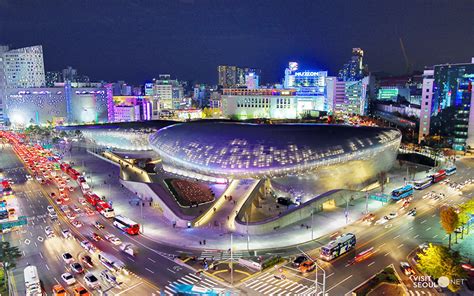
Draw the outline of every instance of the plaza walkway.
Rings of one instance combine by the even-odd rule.
[[[159,208],[155,206],[155,202],[145,201],[137,203],[139,197],[122,186],[119,181],[119,167],[88,153],[84,150],[78,151],[74,148],[72,157],[67,157],[65,161],[73,161],[78,170],[86,173],[88,181],[92,186],[92,190],[100,196],[104,196],[111,200],[117,213],[128,217],[143,225],[143,235],[155,241],[170,245],[186,248],[227,250],[230,245],[230,235],[235,214],[240,208],[244,196],[256,186],[257,181],[251,180],[234,181],[223,195],[232,196],[232,200],[228,198],[218,200],[222,205],[216,209],[214,218],[203,222],[200,227],[192,228],[177,228],[160,213]],[[298,244],[306,242],[336,231],[348,224],[361,218],[366,207],[366,202],[363,198],[350,202],[347,220],[344,213],[346,208],[336,208],[332,210],[315,214],[313,218],[303,219],[296,224],[285,227],[264,235],[254,235],[250,236],[235,234],[233,240],[235,249],[240,250],[267,249]],[[386,186],[386,192],[403,184],[403,176],[398,179],[392,178],[391,183]],[[369,200],[368,205],[369,211],[374,211],[384,206],[381,202]],[[216,219],[219,223],[213,223]]]

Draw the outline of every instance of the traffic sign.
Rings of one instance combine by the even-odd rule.
[[[20,216],[17,221],[10,221],[2,223],[1,224],[1,228],[2,230],[7,229],[14,227],[27,225],[27,217],[25,216]]]
[[[383,202],[387,202],[389,201],[389,197],[385,194],[371,194],[373,195],[369,195],[369,199],[370,199]]]

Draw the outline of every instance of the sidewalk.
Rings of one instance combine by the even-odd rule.
[[[72,159],[77,169],[81,172],[85,171],[94,192],[111,200],[117,213],[124,215],[143,225],[143,234],[153,240],[169,245],[179,246],[187,249],[191,248],[200,249],[216,249],[227,250],[230,246],[230,231],[220,223],[216,226],[211,223],[198,228],[176,228],[162,216],[158,208],[146,202],[142,204],[130,203],[130,200],[138,198],[135,194],[129,191],[120,184],[118,179],[119,173],[119,167],[95,157],[83,150],[76,152],[74,148]],[[336,231],[346,225],[345,208],[335,208],[334,210],[315,214],[312,222],[310,218],[304,219],[294,224],[263,235],[251,235],[247,246],[247,236],[234,234],[233,239],[234,250],[241,250],[268,249],[293,245],[306,242]],[[362,198],[352,202],[352,206],[349,206],[348,223],[360,219],[365,211],[366,201]],[[234,208],[233,201],[226,201],[219,214],[220,220],[227,220],[227,216]],[[368,205],[369,211],[374,211],[384,206],[381,202],[369,200]],[[386,193],[393,187],[399,187],[401,183],[386,186]],[[234,194],[232,199],[236,199],[236,206],[239,201],[238,197]],[[202,244],[205,238],[206,244]]]

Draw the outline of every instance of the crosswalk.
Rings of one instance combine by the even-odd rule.
[[[201,253],[201,255],[197,258],[201,260],[205,258],[207,259],[222,260],[227,260],[231,258],[231,253],[227,251],[222,251],[206,250]],[[232,257],[233,259],[237,259],[251,256],[248,252],[244,251],[237,251],[233,252]]]
[[[245,284],[246,287],[256,292],[260,295],[270,295],[274,296],[287,295],[315,295],[315,291],[313,287],[302,284],[289,279],[281,279],[275,278],[272,273],[266,273],[249,282]]]
[[[191,273],[188,274],[173,282],[169,282],[169,284],[165,286],[165,288],[163,291],[165,294],[170,296],[177,295],[178,291],[177,287],[180,285],[193,285],[197,287],[208,289],[212,289],[219,288],[217,283],[207,278],[203,277],[202,278],[198,276]]]

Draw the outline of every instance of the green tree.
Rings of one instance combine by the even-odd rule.
[[[449,236],[449,242],[448,247],[450,250],[451,246],[451,236],[452,234],[458,226],[459,224],[459,219],[458,215],[453,207],[444,207],[441,209],[440,216],[440,223],[441,225],[445,231]]]
[[[430,244],[428,248],[423,252],[418,254],[420,259],[418,266],[420,270],[435,279],[445,276],[449,278],[450,282],[448,289],[454,292],[459,290],[460,286],[456,285],[456,281],[451,280],[465,278],[466,274],[460,265],[461,261],[461,256],[456,252],[452,252],[444,246]]]
[[[8,274],[8,271],[16,267],[16,260],[21,257],[21,253],[18,247],[10,245],[10,242],[0,242],[0,261],[3,265],[5,272],[6,278]],[[9,280],[5,280],[5,286],[7,285],[8,281]]]
[[[471,217],[471,215],[474,215],[474,199],[470,199],[465,203],[460,205],[459,208],[460,211],[458,215],[459,217],[459,226],[461,226],[463,231],[462,236],[464,232],[464,227],[467,226],[466,228],[467,230],[467,234],[469,234],[469,227],[468,223]]]

